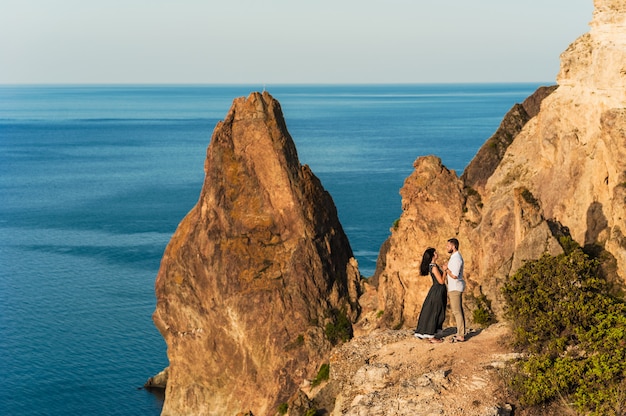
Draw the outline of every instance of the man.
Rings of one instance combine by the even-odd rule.
[[[459,242],[456,238],[452,238],[447,241],[447,251],[451,256],[446,266],[444,266],[444,271],[447,278],[448,293],[451,309],[456,321],[457,329],[457,334],[452,338],[452,342],[465,342],[465,321],[462,303],[462,294],[465,288],[465,282],[463,278],[463,274],[464,262],[462,257],[458,250],[459,246]]]

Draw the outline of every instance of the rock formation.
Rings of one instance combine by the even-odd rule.
[[[341,331],[351,331],[350,320],[357,318],[359,274],[350,246],[341,226],[332,199],[307,166],[300,165],[294,144],[287,130],[279,103],[266,92],[236,99],[225,119],[216,126],[207,152],[204,183],[198,203],[181,222],[166,249],[156,281],[157,308],[152,318],[167,343],[169,363],[164,415],[202,414],[207,415],[232,415],[242,411],[252,411],[255,416],[273,415],[280,404],[287,401],[303,381],[314,377],[323,358],[328,354]]]
[[[590,32],[580,37],[561,56],[561,70],[557,77],[558,89],[544,100],[537,116],[530,120],[509,147],[500,164],[488,181],[481,196],[483,201],[482,220],[476,229],[468,230],[474,247],[480,247],[482,253],[477,250],[472,259],[475,276],[488,283],[484,286],[489,297],[499,300],[498,279],[515,270],[522,260],[538,257],[543,250],[555,251],[555,243],[547,226],[554,224],[566,227],[574,240],[583,246],[595,245],[604,248],[616,259],[618,277],[626,281],[626,149],[626,1],[596,0]],[[529,221],[526,209],[505,210],[520,203],[520,194],[530,201],[537,211],[537,219]]]
[[[466,277],[469,283],[468,300],[484,295],[489,299],[496,314],[501,315],[503,310],[500,289],[505,278],[527,260],[537,258],[544,252],[555,254],[562,252],[558,239],[567,235],[589,250],[602,251],[615,264],[611,272],[622,283],[626,282],[626,0],[596,0],[591,30],[571,44],[562,55],[557,90],[541,89],[521,106],[515,106],[507,116],[500,128],[478,153],[460,178],[447,170],[436,157],[421,157],[415,163],[415,170],[402,187],[403,212],[383,251],[373,283],[378,286],[378,327],[410,327],[415,325],[421,304],[431,280],[418,277],[418,264],[424,249],[433,246],[443,252],[447,238],[457,237],[466,262]],[[370,311],[365,317],[371,326],[374,314]]]

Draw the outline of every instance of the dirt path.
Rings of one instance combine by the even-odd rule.
[[[510,333],[506,325],[495,325],[484,330],[472,332],[463,343],[451,343],[452,335],[446,336],[442,344],[432,344],[427,341],[408,338],[399,342],[386,345],[379,350],[376,361],[387,363],[390,367],[407,370],[396,373],[399,381],[409,376],[443,372],[444,379],[442,383],[438,399],[446,415],[463,414],[484,414],[484,406],[490,407],[506,404],[506,392],[503,381],[503,368],[506,361],[515,357],[506,341]]]
[[[335,351],[331,360],[331,380],[340,390],[333,415],[467,415],[507,415],[507,393],[503,379],[503,370],[505,362],[515,357],[508,345],[509,329],[505,324],[497,324],[483,330],[472,332],[464,343],[450,343],[453,330],[444,330],[444,343],[436,344],[414,338],[412,331],[405,330],[395,331],[389,330],[375,331],[370,334],[357,337]]]

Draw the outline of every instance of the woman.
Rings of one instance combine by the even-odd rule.
[[[447,301],[447,291],[442,269],[436,263],[438,255],[434,248],[428,248],[424,253],[420,268],[420,275],[425,276],[430,274],[433,283],[423,303],[415,333],[415,337],[423,339],[427,339],[432,343],[439,343],[443,342],[440,338],[436,338],[435,334],[443,329],[443,323],[445,319],[445,313]]]

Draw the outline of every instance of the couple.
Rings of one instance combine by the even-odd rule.
[[[458,250],[460,244],[456,238],[452,238],[447,241],[447,250],[451,255],[447,265],[442,268],[437,264],[438,254],[434,248],[429,248],[424,252],[422,262],[420,266],[420,273],[423,277],[429,274],[434,282],[423,303],[414,337],[428,340],[432,343],[442,343],[442,339],[435,336],[438,332],[442,332],[448,294],[450,298],[450,304],[457,326],[457,334],[452,338],[452,342],[465,342],[465,322],[462,304],[462,293],[465,287],[465,283],[463,279],[463,259]]]

